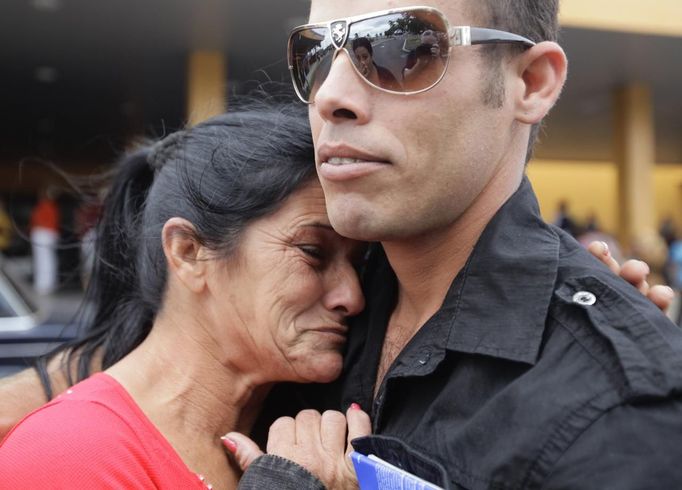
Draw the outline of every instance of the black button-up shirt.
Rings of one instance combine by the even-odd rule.
[[[356,449],[382,457],[444,487],[475,489],[523,489],[548,488],[603,489],[682,488],[682,332],[634,288],[617,277],[562,231],[542,221],[531,185],[525,178],[520,188],[498,212],[485,229],[466,264],[455,279],[440,310],[426,322],[394,361],[374,398],[375,383],[385,331],[396,299],[396,279],[381,251],[372,258],[366,277],[367,308],[351,327],[343,377],[328,389],[342,396],[340,409],[355,401],[371,412],[374,436],[357,442]],[[307,400],[322,408],[318,389],[307,388]]]

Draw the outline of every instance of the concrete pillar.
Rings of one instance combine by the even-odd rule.
[[[217,51],[197,51],[190,53],[188,63],[187,118],[189,125],[194,125],[211,117],[225,112],[227,103],[226,94],[226,65],[224,53]]]
[[[619,239],[625,250],[630,250],[636,239],[652,235],[656,231],[653,194],[654,182],[655,145],[654,118],[651,91],[646,85],[632,84],[616,90],[614,99],[615,117],[614,139],[615,149],[615,159],[618,167],[619,223]]]

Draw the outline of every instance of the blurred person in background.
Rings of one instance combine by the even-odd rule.
[[[679,293],[682,289],[682,239],[674,238],[669,247],[668,256],[665,270],[667,278],[671,287],[672,287]],[[680,295],[678,294],[672,308],[674,314],[673,318],[678,326],[682,327],[682,306],[680,303]]]
[[[553,223],[555,225],[573,236],[577,236],[578,232],[579,232],[577,224],[575,220],[572,216],[569,209],[569,203],[565,200],[561,200],[558,205],[558,209],[555,217]]]
[[[5,253],[7,249],[11,246],[14,233],[14,226],[12,220],[7,212],[4,199],[0,199],[0,255]]]
[[[660,235],[662,236],[668,246],[670,246],[674,240],[675,241],[677,237],[677,233],[674,221],[672,217],[668,216],[661,223],[659,230]]]
[[[35,291],[42,296],[52,293],[55,289],[58,281],[58,263],[57,246],[59,242],[60,216],[58,205],[53,196],[52,191],[48,189],[41,193],[38,201],[31,214],[30,227],[30,238],[32,249],[33,271],[33,282]]]
[[[95,254],[96,226],[102,211],[101,200],[99,196],[90,198],[81,204],[76,213],[76,235],[80,244],[79,250],[80,254],[80,268],[81,284],[84,289],[86,288],[94,266]]]

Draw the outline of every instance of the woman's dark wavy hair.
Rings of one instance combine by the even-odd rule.
[[[102,369],[108,368],[137,347],[149,334],[154,319],[162,306],[167,280],[167,266],[160,235],[165,222],[172,217],[185,218],[195,226],[197,242],[225,257],[235,250],[242,233],[251,222],[276,210],[287,197],[315,177],[314,154],[306,113],[301,105],[280,101],[258,101],[250,99],[229,112],[188,129],[172,134],[159,142],[139,149],[121,159],[110,187],[97,228],[94,269],[85,293],[85,304],[91,305],[90,314],[80,314],[85,336],[65,344],[39,360],[36,366],[48,398],[53,398],[47,367],[48,361],[59,353],[66,353],[63,366],[70,384],[90,376],[92,361],[102,355]],[[77,380],[73,379],[74,366]]]

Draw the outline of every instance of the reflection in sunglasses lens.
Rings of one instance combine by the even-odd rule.
[[[350,23],[345,49],[350,56],[358,73],[374,86],[394,92],[414,92],[429,88],[438,82],[445,72],[449,50],[449,39],[445,20],[438,13],[428,10],[414,9],[409,11],[383,15]],[[294,81],[304,99],[311,101],[319,87],[327,77],[336,50],[326,26],[299,31],[293,35],[291,43]]]

